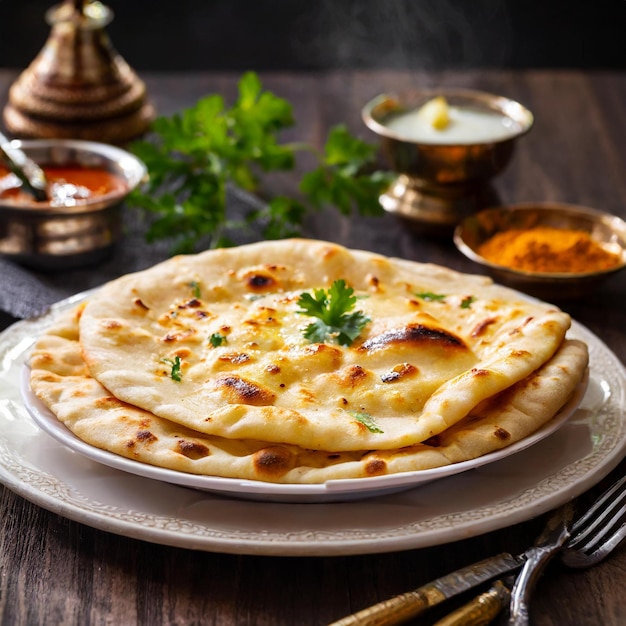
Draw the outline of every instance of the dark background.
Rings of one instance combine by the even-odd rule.
[[[116,49],[138,70],[315,70],[333,68],[411,68],[428,69],[477,67],[622,69],[626,67],[626,0],[567,1],[549,0],[183,0],[152,2],[146,0],[112,0],[105,2],[116,14],[107,30]],[[21,68],[27,65],[42,47],[50,30],[44,14],[55,2],[40,0],[0,0],[0,68]]]

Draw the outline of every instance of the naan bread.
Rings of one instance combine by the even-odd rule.
[[[90,299],[80,319],[80,344],[91,375],[119,400],[196,431],[233,440],[254,440],[333,452],[391,450],[420,443],[446,430],[466,417],[477,405],[531,375],[557,352],[570,324],[569,316],[551,305],[520,300],[517,293],[493,284],[488,278],[460,274],[438,266],[393,259],[324,242],[297,239],[262,243],[174,258],[152,268],[108,283]],[[302,292],[328,287],[343,278],[359,298],[356,306],[371,320],[351,347],[308,342],[302,330],[312,319],[299,314],[297,301]],[[172,364],[180,360],[180,382],[172,378]],[[211,336],[226,337],[223,345],[213,346]],[[427,292],[444,298],[425,300]]]
[[[320,483],[330,479],[358,478],[439,467],[478,457],[522,439],[540,427],[564,405],[580,383],[587,364],[587,350],[584,343],[566,339],[548,362],[528,377],[480,404],[463,420],[427,442],[395,450],[330,452],[252,440],[233,440],[205,434],[184,427],[119,400],[92,377],[81,355],[78,320],[82,311],[81,307],[63,314],[36,343],[30,359],[32,390],[72,432],[87,443],[134,460],[174,470],[197,474],[284,483]]]

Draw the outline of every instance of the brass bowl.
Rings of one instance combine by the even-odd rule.
[[[382,94],[366,104],[362,110],[362,117],[365,124],[380,137],[382,150],[393,171],[400,175],[380,198],[383,208],[408,223],[416,230],[449,235],[462,218],[481,208],[497,204],[497,197],[490,185],[491,180],[505,169],[513,154],[516,140],[528,132],[533,124],[533,114],[518,102],[504,97],[476,90],[438,88],[412,90],[398,95]],[[492,141],[448,143],[418,142],[407,139],[384,124],[394,114],[415,110],[437,95],[445,97],[450,106],[459,106],[500,113],[510,119],[514,128],[507,137]]]
[[[91,198],[75,206],[59,207],[43,203],[18,201],[7,198],[0,198],[0,254],[26,266],[47,271],[73,268],[97,262],[109,256],[121,235],[121,204],[127,195],[144,180],[147,174],[146,165],[132,154],[120,148],[102,143],[77,140],[53,139],[36,140],[14,140],[11,144],[20,148],[41,165],[61,165],[71,164],[105,169],[121,177],[127,186],[125,190]]]
[[[455,245],[468,258],[477,263],[498,282],[545,300],[554,301],[569,299],[587,295],[606,279],[614,275],[626,266],[626,222],[616,216],[585,207],[559,203],[538,202],[497,207],[483,210],[466,218],[456,227],[453,237]],[[605,249],[621,256],[621,263],[606,270],[578,273],[563,273],[531,272],[514,269],[493,263],[481,256],[477,249],[489,238],[499,232],[511,229],[528,229],[541,226],[579,230],[586,232]]]

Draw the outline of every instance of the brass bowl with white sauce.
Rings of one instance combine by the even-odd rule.
[[[607,279],[615,275],[626,267],[626,222],[617,216],[590,208],[565,203],[547,202],[513,204],[486,209],[465,218],[454,230],[453,239],[458,250],[498,282],[548,301],[558,301],[588,296]],[[552,272],[526,271],[498,264],[485,258],[480,251],[483,244],[498,233],[514,229],[525,231],[538,227],[548,227],[580,231],[588,234],[599,246],[617,257],[618,262],[610,268],[580,272]]]
[[[121,206],[126,196],[142,182],[147,175],[145,164],[126,150],[109,144],[79,140],[57,139],[42,139],[38,140],[13,140],[12,145],[21,149],[38,164],[48,166],[73,165],[103,169],[116,175],[124,182],[123,189],[104,195],[95,195],[72,206],[52,206],[48,203],[0,198],[0,254],[20,264],[40,270],[51,271],[80,267],[100,261],[108,257],[121,237]]]
[[[367,127],[379,136],[383,153],[391,168],[398,176],[380,198],[381,204],[386,211],[407,222],[415,230],[448,236],[461,219],[477,210],[499,203],[489,181],[505,169],[512,157],[516,141],[531,129],[534,121],[532,113],[520,103],[505,97],[476,90],[443,88],[416,89],[398,94],[381,94],[363,107],[362,118]],[[393,123],[399,116],[409,116],[434,99],[443,97],[452,111],[470,111],[477,115],[499,117],[503,124],[503,132],[491,135],[483,133],[451,136],[448,131],[414,135],[410,126],[400,126]]]

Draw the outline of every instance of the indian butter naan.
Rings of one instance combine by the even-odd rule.
[[[82,353],[92,376],[120,400],[199,432],[230,439],[290,444],[313,450],[343,451],[395,449],[423,442],[465,418],[478,404],[529,376],[556,353],[570,324],[570,316],[550,305],[520,300],[518,295],[482,277],[463,275],[441,267],[393,259],[324,242],[297,239],[256,244],[173,258],[148,270],[120,278],[103,287],[88,302],[79,322]],[[357,306],[371,321],[350,347],[306,341],[302,332],[310,319],[298,313],[297,299],[304,292],[329,286],[340,278],[356,290]],[[220,346],[210,340],[217,336],[224,338]]]
[[[38,340],[31,356],[31,387],[36,394],[70,430],[87,443],[131,459],[173,470],[197,474],[284,483],[318,483],[333,479],[366,477],[434,468],[475,458],[519,441],[539,428],[566,403],[578,385],[587,363],[587,351],[584,342],[566,339],[551,359],[532,374],[499,394],[482,402],[465,418],[439,435],[421,443],[395,450],[329,452],[254,440],[233,440],[205,434],[184,427],[119,400],[93,378],[81,356],[78,327],[78,320],[82,310],[81,306],[63,314]]]

